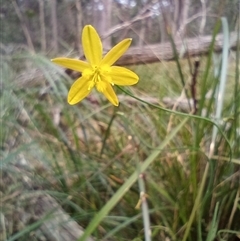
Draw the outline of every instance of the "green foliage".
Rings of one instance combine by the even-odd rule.
[[[212,63],[212,51],[208,57],[200,57],[200,67],[195,88],[199,105],[196,115],[186,113],[181,100],[176,105],[176,100],[181,94],[183,90],[181,78],[185,80],[187,96],[192,97],[191,86],[192,80],[189,63],[193,64],[194,60],[179,60],[179,67],[174,62],[131,67],[141,76],[139,85],[126,89],[119,89],[121,104],[119,108],[113,107],[96,92],[76,106],[69,106],[66,101],[67,92],[72,81],[62,70],[53,65],[46,57],[21,51],[12,55],[4,54],[1,68],[3,83],[0,96],[1,110],[1,158],[2,182],[0,189],[2,193],[1,212],[15,228],[5,225],[7,240],[28,240],[45,220],[29,221],[22,226],[15,220],[9,219],[11,212],[19,213],[12,207],[25,208],[24,197],[36,191],[35,185],[41,193],[47,193],[54,197],[71,216],[83,227],[88,227],[85,235],[92,233],[98,240],[143,240],[144,235],[141,210],[135,208],[139,200],[139,188],[137,184],[138,175],[144,171],[146,189],[152,232],[152,240],[210,240],[234,240],[239,233],[240,227],[238,220],[240,213],[238,202],[239,198],[239,167],[240,119],[239,63],[237,57],[229,65],[222,115],[218,121],[214,119],[215,111],[219,103],[215,99],[220,77]],[[217,124],[214,155],[208,155],[215,121]],[[29,176],[32,183],[30,189],[22,180]],[[174,100],[175,106],[163,101],[164,96]],[[18,171],[19,166],[28,171]]]

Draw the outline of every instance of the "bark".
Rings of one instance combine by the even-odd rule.
[[[40,31],[40,36],[41,46],[41,50],[42,52],[46,52],[46,35],[45,22],[44,5],[44,1],[42,0],[38,0],[39,8],[39,15]]]
[[[188,15],[190,2],[188,1],[190,0],[175,0],[173,1],[169,1],[169,5],[165,6],[161,0],[160,3],[164,20],[164,23],[166,27],[176,39],[180,37],[180,36],[184,36],[186,28]]]
[[[80,35],[82,27],[82,11],[81,0],[76,0],[75,5],[76,5],[77,13],[77,22],[76,26],[77,26],[76,32],[80,34],[77,34],[76,37],[76,43],[78,51],[81,57],[81,50],[82,52]]]
[[[188,14],[189,8],[189,0],[175,0],[174,7],[174,15],[172,23],[172,34],[177,38],[180,36],[184,36]]]
[[[103,35],[110,29],[112,20],[112,0],[103,0],[104,10],[102,12],[102,20],[101,22],[102,24],[100,32]],[[112,47],[111,41],[111,37],[109,35],[108,37],[103,39],[103,44],[104,48],[109,49]]]
[[[160,43],[164,43],[167,37],[166,34],[166,30],[164,20],[162,15],[158,17],[159,26],[159,30],[161,35],[160,36]]]
[[[56,201],[56,200],[49,195],[45,194],[46,195],[36,195],[28,200],[33,206],[31,211],[35,213],[31,214],[34,215],[36,220],[47,219],[43,223],[39,228],[39,233],[40,231],[45,238],[49,241],[74,241],[80,238],[84,234],[84,229],[81,227],[74,221],[70,218],[68,214],[64,212],[60,205]],[[93,238],[88,238],[87,241],[93,241]]]
[[[64,211],[59,203],[51,196],[42,190],[42,186],[36,181],[36,176],[35,175],[39,170],[27,162],[19,162],[13,166],[9,165],[7,170],[2,169],[1,182],[1,190],[3,190],[1,200],[1,204],[5,207],[0,213],[0,241],[8,240],[5,238],[7,237],[12,240],[14,236],[19,234],[19,237],[22,241],[24,237],[31,237],[31,240],[42,241],[42,240],[53,241],[76,241],[82,236],[84,229],[79,225]],[[93,237],[89,237],[86,241],[93,241]],[[47,173],[48,171],[42,166],[43,170]],[[28,230],[30,234],[28,236],[25,230]]]
[[[169,21],[171,21],[171,30],[173,35],[175,35],[179,26],[179,17],[181,2],[183,0],[174,0],[174,9],[172,21],[169,18]]]
[[[170,61],[175,59],[174,53],[173,53],[171,44],[168,41],[168,43],[149,45],[145,46],[141,48],[137,47],[130,47],[126,53],[118,60],[116,64],[120,65],[124,65],[141,64],[158,62],[163,61]],[[175,42],[178,54],[181,54],[181,57],[205,55],[209,52],[209,47],[212,40],[212,36],[205,36],[203,37],[193,38],[187,39],[183,43],[183,40],[179,40]],[[219,52],[222,50],[223,42],[223,38],[222,34],[218,34],[216,38],[214,47],[214,51]],[[234,32],[230,34],[230,48],[235,49],[240,43],[239,39],[237,38],[237,34],[238,33]]]
[[[63,31],[65,36],[66,35],[68,36],[67,38],[69,42],[68,43],[70,46],[78,49],[79,37],[81,30],[77,29],[76,26],[77,25],[76,16],[78,16],[78,13],[75,14],[75,8],[74,10],[75,5],[73,1],[65,0],[63,4],[65,12],[64,15],[64,22],[66,23]],[[61,17],[58,17],[58,22],[61,23]],[[76,41],[78,38],[78,42]],[[60,35],[62,36],[61,33]],[[61,15],[63,15],[62,13]]]
[[[122,15],[117,17],[122,21],[120,24],[115,25],[115,26],[110,28],[102,37],[105,38],[119,31],[123,30],[128,31],[129,28],[132,27],[133,24],[139,21],[146,21],[146,19],[151,17],[154,14],[150,11],[146,11],[146,10],[149,5],[147,5],[141,12],[134,17],[129,20],[129,13],[125,11],[126,12],[124,12],[120,14]],[[124,37],[124,35],[123,33],[121,37]]]
[[[207,15],[207,11],[206,2],[205,0],[201,0],[202,8],[202,17],[201,22],[199,28],[199,33],[201,36],[204,32],[204,29],[206,25]]]
[[[53,53],[57,53],[58,51],[58,35],[57,18],[57,4],[56,0],[52,0],[50,1],[51,11],[51,16],[52,32],[52,45],[51,43]]]
[[[178,29],[178,34],[179,36],[183,36],[185,35],[187,22],[189,9],[190,4],[189,0],[183,0],[182,3],[179,19],[179,24],[180,22]]]
[[[97,3],[93,0],[90,1],[92,6],[91,5],[92,13],[92,19],[93,25],[97,30],[99,33],[99,28],[98,26],[100,22],[99,12],[98,10]]]
[[[139,48],[142,48],[144,44],[145,43],[146,43],[145,37],[146,33],[146,29],[147,19],[142,21],[141,22],[141,26],[139,34],[139,40],[138,44]]]
[[[16,13],[20,21],[25,37],[27,41],[28,46],[34,53],[34,47],[31,36],[26,24],[23,16],[20,10],[16,1],[17,0],[12,0],[12,3]]]

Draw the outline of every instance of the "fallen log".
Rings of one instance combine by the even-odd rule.
[[[116,65],[129,65],[151,63],[163,61],[171,61],[175,59],[171,43],[167,41],[167,43],[158,44],[146,45],[142,47],[130,47],[126,53],[117,61]],[[208,53],[211,43],[213,36],[201,36],[194,38],[190,38],[183,40],[179,40],[175,41],[175,43],[178,55],[182,58],[204,55]],[[237,46],[240,42],[238,36],[236,32],[234,32],[229,34],[230,45],[230,49],[235,50]],[[219,33],[216,37],[214,45],[214,51],[219,53],[222,49],[223,45],[223,35]]]
[[[38,184],[34,183],[34,171],[31,166],[30,169],[24,165],[20,165],[9,165],[7,169],[1,169],[1,175],[0,190],[2,195],[0,197],[0,205],[1,209],[0,214],[0,241],[13,240],[25,240],[48,241],[76,241],[83,235],[84,229],[66,213],[57,200],[38,187]],[[95,241],[90,236],[86,241]]]

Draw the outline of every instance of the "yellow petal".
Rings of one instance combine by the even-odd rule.
[[[73,105],[79,102],[83,99],[90,93],[91,89],[89,88],[89,84],[86,82],[88,82],[88,78],[84,77],[81,77],[75,81],[71,87],[68,94],[68,103],[72,105]]]
[[[100,62],[102,58],[102,43],[99,36],[94,27],[90,25],[86,25],[83,29],[82,36],[82,43],[85,56],[88,61],[91,65],[99,65]]]
[[[112,48],[105,56],[102,61],[101,64],[101,65],[105,65],[105,64],[110,66],[116,62],[126,51],[129,47],[131,43],[132,39],[128,38],[123,40]]]
[[[138,75],[137,75],[132,71],[128,69],[123,67],[113,66],[112,65],[109,75],[111,76],[112,82],[113,83],[117,85],[133,85],[137,83],[139,79]]]
[[[57,64],[66,68],[80,72],[83,72],[85,69],[90,67],[89,63],[85,62],[81,60],[67,58],[63,58],[63,57],[61,58],[57,58],[50,60],[53,62]]]
[[[112,84],[107,84],[107,87],[106,88],[103,92],[103,93],[105,96],[113,105],[118,106],[119,104],[118,98],[117,97],[111,85]]]

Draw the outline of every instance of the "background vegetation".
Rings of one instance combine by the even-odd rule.
[[[171,28],[173,39],[209,34],[215,35],[222,31],[226,38],[229,31],[239,32],[239,1],[179,1],[180,5],[175,1],[40,1],[10,1],[2,0],[1,5],[1,83],[0,91],[1,115],[0,136],[1,140],[0,225],[0,240],[44,240],[38,230],[46,220],[32,215],[33,198],[40,194],[49,195],[55,199],[70,216],[86,229],[86,237],[89,233],[98,240],[144,240],[144,227],[147,217],[142,215],[141,202],[147,203],[152,233],[152,240],[240,240],[240,208],[239,204],[240,196],[239,174],[240,156],[240,117],[239,46],[233,51],[228,52],[228,43],[224,42],[222,54],[215,54],[213,45],[209,49],[209,54],[195,59],[177,59],[173,62],[162,62],[129,67],[140,76],[139,84],[130,88],[116,89],[122,104],[117,108],[111,106],[102,95],[95,92],[76,106],[69,106],[66,101],[67,92],[73,81],[63,70],[52,64],[49,60],[52,56],[66,55],[77,56],[82,53],[79,37],[80,29],[86,24],[93,24],[102,35],[106,49],[125,37],[133,37],[133,44],[141,46],[168,41],[166,26]],[[146,189],[146,202],[139,197],[144,185]],[[143,186],[139,177],[139,173],[143,174]],[[220,22],[222,16],[226,17]]]

